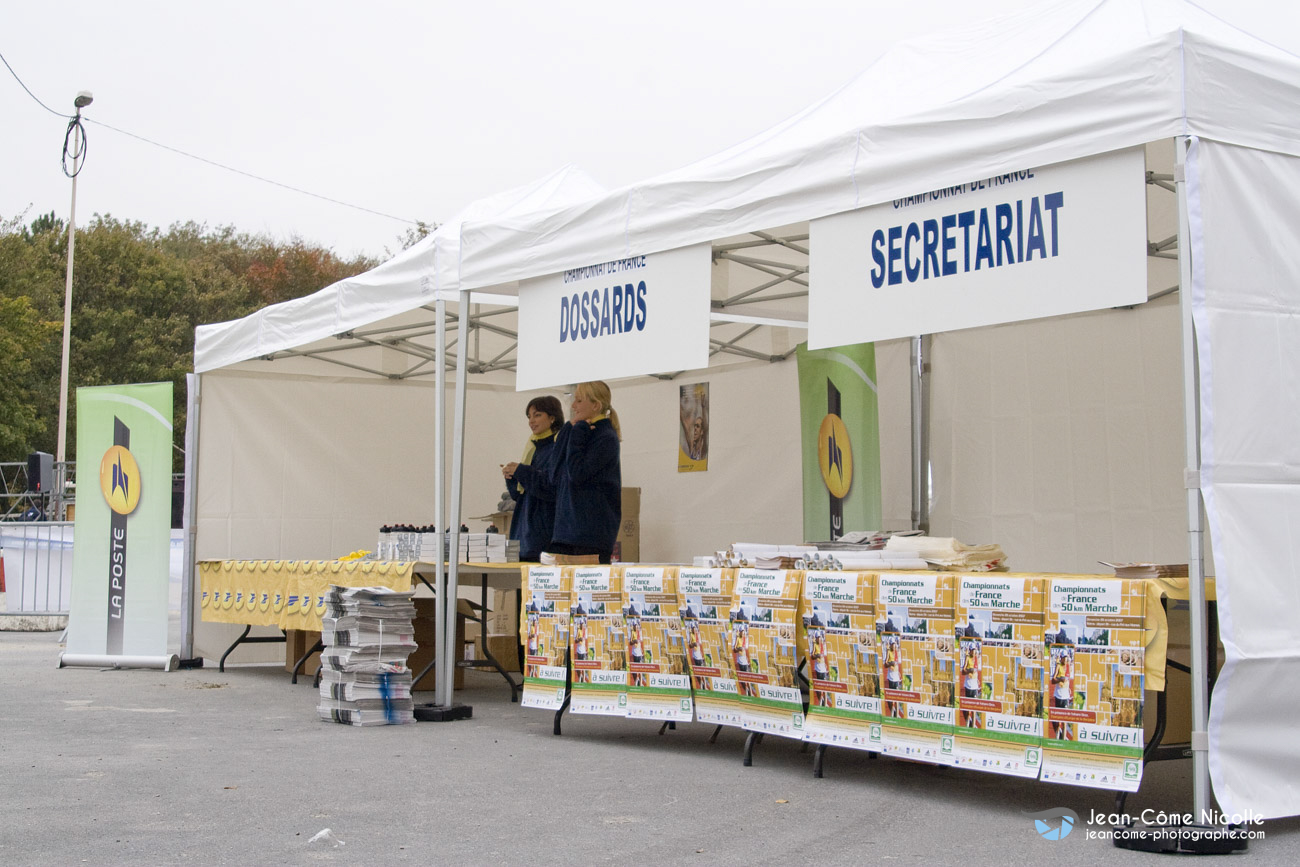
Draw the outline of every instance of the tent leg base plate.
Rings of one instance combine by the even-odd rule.
[[[448,706],[439,706],[431,704],[425,705],[415,705],[413,713],[416,721],[435,722],[445,722],[463,720],[472,718],[472,706],[468,705],[456,704]]]

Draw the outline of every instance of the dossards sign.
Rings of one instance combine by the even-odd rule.
[[[519,338],[517,387],[520,391],[584,381],[707,367],[708,361],[711,244],[702,244],[669,251],[593,264],[521,283],[519,291]]]
[[[1139,147],[1087,159],[972,181],[813,221],[810,228],[809,347],[815,349],[1079,312],[1143,302],[1146,298],[1144,155]]]

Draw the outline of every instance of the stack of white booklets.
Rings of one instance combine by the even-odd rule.
[[[412,675],[407,665],[408,656],[417,649],[412,622],[416,616],[412,591],[395,591],[382,587],[351,588],[334,585],[326,597],[326,609],[322,618],[322,642],[319,716],[324,720],[359,726],[413,723]]]
[[[418,560],[425,562],[437,562],[448,559],[449,549],[449,533],[445,532],[428,532],[420,533],[419,551]]]
[[[459,539],[460,562],[495,563],[518,562],[518,541],[508,540],[504,534],[492,533],[461,533]],[[509,556],[513,550],[513,557]]]

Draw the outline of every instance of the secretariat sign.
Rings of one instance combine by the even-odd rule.
[[[711,246],[703,244],[669,251],[597,263],[521,283],[519,291],[519,336],[517,389],[521,391],[576,382],[708,367]]]
[[[1145,165],[1142,148],[1133,148],[1096,157],[978,180],[812,221],[810,232],[809,348],[816,349],[1141,303],[1146,299]]]

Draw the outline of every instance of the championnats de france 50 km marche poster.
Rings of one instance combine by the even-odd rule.
[[[745,729],[803,739],[804,706],[797,679],[798,656],[795,624],[803,573],[795,570],[768,570],[743,568],[738,571],[733,591],[732,626],[732,652],[742,713],[742,725]]]
[[[885,754],[946,765],[955,764],[953,721],[954,658],[953,619],[955,575],[948,573],[884,573],[877,577],[877,630],[882,673],[882,733]]]
[[[627,715],[628,639],[622,608],[622,568],[607,566],[574,567],[571,590],[570,639],[572,681],[570,713],[622,716]]]
[[[568,647],[572,569],[555,566],[532,566],[527,569],[524,576],[521,634],[524,638],[525,660],[524,683],[520,706],[556,710],[561,707],[565,698],[567,671],[566,658]]]
[[[879,687],[879,665],[875,624],[876,574],[871,572],[832,572],[810,571],[805,573],[802,598],[801,628],[810,681],[810,698],[803,736],[807,741],[878,752],[882,750]]]
[[[679,614],[676,587],[677,571],[675,567],[626,566],[623,570],[623,614],[627,641],[628,695],[627,712],[628,717],[690,722],[693,717],[690,677],[687,672],[685,631]]]
[[[1144,624],[1146,589],[1141,581],[1091,576],[1058,576],[1048,578],[1045,636],[1045,710],[1043,767],[1040,780],[1124,791],[1137,791],[1142,778],[1144,737],[1143,718],[1145,656]]]
[[[679,609],[687,644],[687,658],[694,695],[694,706],[696,721],[734,726],[740,726],[742,722],[732,650],[730,614],[736,569],[680,567],[678,571],[677,589]]]
[[[954,630],[957,656],[956,685],[956,753],[958,766],[984,771],[1033,778],[1038,776],[1042,765],[1043,651],[1045,580],[1040,576],[1019,576],[1004,574],[960,576]]]
[[[170,539],[173,390],[171,382],[76,389],[78,496],[74,530],[73,575],[66,653],[117,656],[163,656],[167,651]]]

